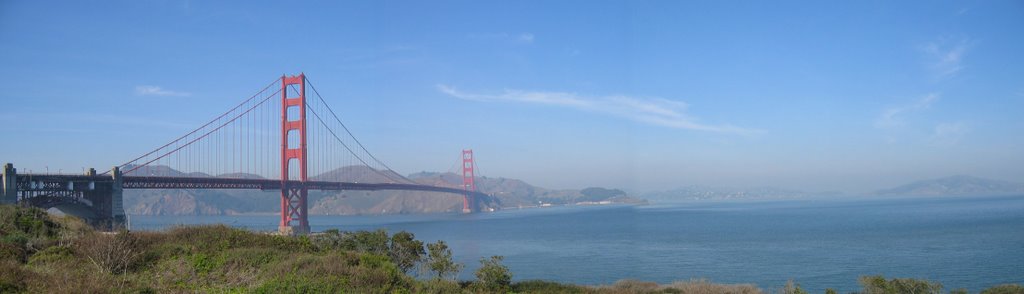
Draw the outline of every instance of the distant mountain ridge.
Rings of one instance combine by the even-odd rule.
[[[964,175],[957,175],[942,178],[923,180],[895,187],[862,194],[847,195],[841,192],[808,192],[796,190],[769,187],[751,188],[729,188],[698,186],[689,186],[663,191],[647,192],[639,195],[643,198],[658,202],[701,201],[734,200],[777,200],[843,196],[985,196],[1008,195],[1024,195],[1024,184],[1006,181],[989,179]]]
[[[1024,184],[1006,181],[989,179],[964,175],[956,175],[948,177],[918,181],[908,184],[888,189],[878,190],[873,194],[881,196],[946,196],[969,195],[997,195],[1024,194]]]
[[[797,199],[818,196],[827,196],[842,195],[842,192],[818,192],[818,193],[772,187],[738,188],[713,187],[693,185],[664,191],[649,192],[641,194],[642,198],[663,202],[688,201],[719,200],[768,200]]]

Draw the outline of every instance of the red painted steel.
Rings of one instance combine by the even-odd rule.
[[[308,188],[304,184],[307,180],[307,146],[305,96],[306,81],[303,73],[297,76],[282,76],[281,81],[282,108],[281,113],[282,129],[281,170],[281,219],[280,224],[281,228],[298,226],[298,230],[304,233],[309,231],[308,214],[307,208]],[[300,185],[288,185],[293,180],[289,178],[289,164],[292,159],[298,160],[299,178]],[[288,140],[290,131],[298,131],[299,148],[290,148]],[[289,107],[297,107],[298,113],[298,119],[289,121],[288,112]],[[298,89],[298,97],[288,97],[288,86],[297,85]]]
[[[463,188],[468,192],[476,192],[474,169],[475,165],[473,157],[473,153],[472,149],[466,149],[462,151],[463,183]],[[463,200],[463,212],[472,212],[471,202],[473,204],[473,194],[469,193],[465,193]]]

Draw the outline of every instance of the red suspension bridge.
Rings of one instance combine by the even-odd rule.
[[[87,220],[97,227],[115,229],[124,225],[123,193],[124,189],[256,189],[264,191],[280,191],[280,232],[287,234],[304,234],[309,232],[308,209],[308,191],[313,190],[404,190],[463,194],[462,212],[467,213],[479,211],[479,200],[489,198],[476,190],[475,180],[476,167],[472,150],[463,150],[461,159],[462,185],[443,186],[422,184],[401,175],[370,153],[341,120],[303,73],[295,76],[282,76],[236,106],[197,128],[155,149],[114,167],[109,171],[98,175],[93,168],[82,175],[18,173],[10,162],[3,167],[3,189],[0,201],[49,208],[67,204],[86,206],[94,216]]]

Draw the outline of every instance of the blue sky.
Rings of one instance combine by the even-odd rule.
[[[810,190],[866,191],[920,179],[965,174],[1024,182],[1024,5],[1019,1],[954,2],[948,1],[755,2],[721,1],[467,1],[463,2],[389,1],[280,3],[274,2],[141,1],[105,2],[2,1],[0,7],[0,87],[1,160],[13,162],[21,169],[76,170],[117,165],[190,130],[234,105],[280,75],[305,72],[367,148],[399,172],[446,171],[464,148],[474,148],[483,175],[517,178],[550,188],[615,187],[637,190],[657,190],[689,185],[738,186],[773,186]]]

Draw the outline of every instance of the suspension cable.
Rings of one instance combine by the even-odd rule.
[[[347,127],[340,119],[330,106],[326,102],[318,92],[313,84],[312,84],[307,77],[307,82],[317,97],[323,104],[335,119],[342,127],[360,148],[372,159],[379,164],[389,171],[390,171],[409,183],[418,184],[418,183],[406,177],[395,171],[378,159],[371,153],[367,150],[351,132]]]
[[[277,78],[275,81],[270,83],[251,97],[245,100],[226,112],[215,118],[203,125],[180,137],[168,143],[145,154],[118,166],[120,169],[130,164],[155,153],[173,144],[174,144],[203,129],[231,113],[240,108],[248,102],[254,99],[263,93],[277,82]],[[102,173],[105,174],[109,173],[109,171]]]
[[[193,143],[204,138],[237,120],[239,118],[247,114],[253,110],[257,106],[261,105],[281,91],[277,90],[266,97],[257,104],[240,113],[229,120],[208,132],[192,140],[187,143],[168,152],[156,158],[146,162],[140,165],[137,165],[126,171],[123,173],[129,173],[147,165],[153,162],[161,159],[185,147],[189,146]]]

